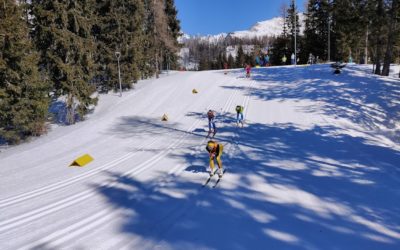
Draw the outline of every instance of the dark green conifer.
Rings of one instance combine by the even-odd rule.
[[[46,130],[45,123],[47,117],[48,105],[48,86],[45,78],[40,76],[38,69],[38,56],[34,49],[29,37],[29,32],[23,10],[21,5],[17,5],[15,1],[11,0],[5,0],[0,6],[0,111],[0,137],[11,143],[16,143],[30,136],[43,134]]]
[[[306,15],[304,36],[305,34],[305,52],[306,56],[310,53],[318,57],[323,60],[328,60],[328,31],[329,9],[328,0],[310,0],[308,3]]]
[[[165,51],[165,56],[171,66],[172,69],[177,69],[178,67],[177,60],[178,62],[178,57],[176,52],[177,52],[180,47],[178,43],[178,37],[182,35],[181,31],[180,22],[177,16],[178,12],[175,6],[174,0],[166,0],[165,3],[165,11],[168,21],[168,28],[169,34],[173,42],[174,47]]]
[[[246,60],[242,45],[239,45],[235,61],[236,61],[236,66],[237,68],[241,68],[245,66],[245,60]]]
[[[61,96],[66,97],[67,110],[68,114],[67,119],[70,124],[75,122],[75,119],[78,115],[82,120],[91,105],[96,103],[96,98],[92,98],[91,96],[95,90],[94,86],[89,84],[92,78],[93,68],[93,54],[94,46],[92,38],[90,35],[91,21],[91,11],[88,5],[89,1],[81,0],[77,1],[45,0],[33,0],[31,4],[31,8],[33,20],[33,37],[37,48],[40,54],[40,66],[45,69],[52,84],[54,98]]]
[[[111,0],[99,0],[95,2],[94,10],[95,20],[92,29],[92,35],[96,43],[96,50],[95,57],[96,67],[95,71],[97,76],[96,79],[100,79],[99,83],[103,88],[108,89],[112,88],[119,89],[118,66],[118,60],[117,56],[119,51],[119,57],[122,88],[131,88],[133,83],[143,77],[144,54],[147,47],[144,37],[145,17],[145,11],[143,1],[137,0],[125,0],[116,2]]]

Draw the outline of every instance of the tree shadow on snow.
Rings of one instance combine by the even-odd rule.
[[[332,75],[332,69],[327,65],[312,65],[312,66],[269,68],[265,68],[255,69],[251,79],[256,82],[255,86],[243,89],[247,94],[258,98],[262,100],[304,100],[319,101],[319,105],[308,107],[309,111],[316,111],[321,112],[332,117],[347,119],[359,125],[368,130],[375,132],[383,128],[394,129],[397,123],[400,119],[400,103],[397,101],[400,97],[400,80],[398,79],[377,77],[376,75],[366,73],[364,69],[350,65],[344,68],[341,74],[337,75]],[[394,141],[400,142],[400,132],[396,130],[395,134],[389,135]]]
[[[400,245],[400,207],[398,203],[400,195],[397,189],[400,183],[399,167],[400,153],[388,148],[367,144],[365,140],[344,135],[333,136],[331,132],[337,128],[329,126],[324,127],[316,126],[311,129],[300,129],[291,124],[267,125],[249,122],[243,130],[229,124],[223,127],[215,139],[224,144],[223,164],[228,170],[218,188],[202,188],[201,183],[206,177],[204,166],[207,162],[204,134],[184,130],[158,123],[136,118],[127,118],[120,122],[123,129],[134,123],[155,130],[161,130],[176,140],[180,135],[188,133],[188,137],[196,140],[187,140],[185,147],[192,150],[177,150],[165,157],[179,159],[185,162],[182,173],[145,182],[138,181],[135,177],[118,173],[106,173],[115,180],[116,185],[94,186],[114,209],[123,209],[125,217],[120,229],[122,233],[131,234],[133,239],[130,247],[144,249],[393,249]],[[135,244],[134,237],[139,237],[148,243]],[[192,112],[190,116],[201,115]],[[227,117],[221,119],[232,120]]]

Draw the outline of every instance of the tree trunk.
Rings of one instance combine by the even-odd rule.
[[[367,24],[367,27],[365,41],[365,47],[364,58],[365,56],[364,60],[364,64],[368,64],[368,34],[369,30],[368,30],[369,28]]]
[[[66,107],[67,109],[66,120],[69,126],[75,123],[74,105],[74,98],[72,94],[70,93],[69,92],[67,99]]]
[[[381,63],[382,47],[382,40],[379,36],[377,39],[377,44],[375,62],[376,67],[375,68],[375,74],[380,75],[381,75]]]
[[[397,34],[396,26],[397,20],[397,10],[398,0],[393,0],[392,2],[391,15],[388,35],[387,42],[387,46],[385,55],[383,68],[382,73],[382,75],[388,76],[389,74],[390,68],[390,64],[392,61],[393,48],[394,44],[394,39]]]
[[[376,62],[375,74],[381,75],[381,67],[382,47],[382,43],[383,45],[382,37],[381,32],[382,34],[382,29],[383,23],[380,22],[375,24],[378,27],[376,33],[376,42],[377,40],[376,47],[376,51],[375,64]],[[384,13],[383,6],[383,2],[384,1],[380,0],[378,2],[378,7],[376,11],[378,11],[376,13],[378,17],[383,17]]]
[[[155,70],[156,78],[159,78],[159,63],[158,54],[158,50],[156,50],[155,57]]]

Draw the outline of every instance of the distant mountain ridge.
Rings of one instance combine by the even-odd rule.
[[[211,42],[215,42],[228,36],[228,35],[232,37],[239,38],[250,38],[261,37],[265,36],[276,37],[282,34],[284,21],[282,17],[276,17],[271,19],[263,21],[258,22],[254,25],[248,30],[237,31],[228,33],[222,33],[214,35],[194,36],[184,34],[180,39],[181,42],[192,38],[199,37],[203,40]],[[299,19],[301,27],[300,28],[300,33],[302,34],[304,30],[304,21],[305,17],[303,13],[299,13]]]

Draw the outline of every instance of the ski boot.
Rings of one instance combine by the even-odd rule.
[[[221,178],[223,175],[223,169],[221,168],[219,168],[218,173],[219,178]]]
[[[214,170],[211,170],[209,174],[211,178],[213,175],[214,177]]]

